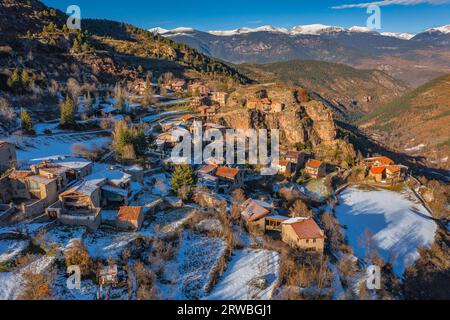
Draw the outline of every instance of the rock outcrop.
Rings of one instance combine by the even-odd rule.
[[[315,131],[318,135],[321,140],[326,143],[333,141],[336,139],[337,130],[334,122],[332,112],[322,103],[318,101],[310,101],[302,104],[308,116],[313,122],[313,127]]]
[[[281,139],[288,144],[293,144],[300,143],[305,144],[309,142],[314,146],[324,143],[332,143],[336,138],[336,127],[330,110],[320,102],[316,101],[312,101],[301,105],[293,106],[292,105],[281,113],[264,113],[258,110],[251,110],[241,109],[226,113],[220,115],[224,124],[230,127],[238,129],[277,129],[281,130]]]

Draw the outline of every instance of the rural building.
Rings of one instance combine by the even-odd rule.
[[[173,80],[169,85],[169,89],[170,89],[176,92],[180,92],[186,89],[186,81],[184,80]]]
[[[244,220],[248,222],[254,222],[264,218],[265,217],[270,214],[271,205],[265,202],[257,200],[249,199],[248,199],[240,206],[241,208],[241,215]]]
[[[48,161],[44,161],[44,162],[31,166],[31,170],[36,174],[47,178],[48,179],[55,179],[57,182],[57,191],[58,193],[65,188],[68,183],[67,173],[68,169],[56,163]]]
[[[116,264],[108,266],[107,266],[100,269],[98,276],[98,279],[99,285],[104,286],[113,286],[117,285],[118,281],[118,268]]]
[[[225,106],[227,101],[228,95],[228,94],[224,92],[220,92],[216,91],[211,93],[211,100],[217,103],[221,106]]]
[[[292,165],[290,161],[286,160],[279,160],[278,167],[278,173],[281,174],[290,174],[292,171]]]
[[[325,238],[324,233],[317,224],[312,218],[294,218],[286,220],[282,224],[282,241],[295,248],[300,248],[309,251],[323,252],[324,248],[324,244]]]
[[[375,166],[370,169],[370,173],[369,176],[373,178],[375,181],[376,182],[382,182],[386,180],[386,167],[384,166]]]
[[[242,188],[244,184],[244,179],[242,171],[236,168],[224,167],[218,167],[215,174],[219,179],[219,191],[226,193],[238,188]]]
[[[100,205],[101,199],[101,189],[95,184],[84,181],[59,195],[59,201],[54,203],[46,209],[47,215],[52,218],[56,218],[61,224],[75,226],[83,226],[88,228],[91,232],[95,232],[101,223]]]
[[[191,105],[194,109],[199,107],[203,105],[208,106],[211,104],[209,97],[205,96],[198,96],[192,98],[190,103]]]
[[[321,161],[312,159],[308,160],[305,166],[305,174],[315,179],[323,177],[326,175],[326,164]]]
[[[12,167],[15,167],[17,164],[16,150],[14,145],[5,141],[0,141],[0,173]]]
[[[56,202],[58,199],[58,191],[59,189],[58,184],[58,180],[55,178],[48,177],[40,175],[32,175],[27,178],[28,182],[28,190],[30,194],[39,199],[43,199],[47,200],[47,203],[50,204]]]
[[[282,112],[284,109],[285,105],[280,101],[273,101],[266,97],[266,98],[259,99],[261,98],[251,98],[247,99],[247,108],[250,109],[256,109],[266,113],[275,113]]]
[[[68,157],[63,157],[55,160],[53,162],[65,168],[66,168],[66,176],[69,182],[70,181],[80,180],[91,174],[92,174],[93,164],[91,161],[86,160],[82,158]]]
[[[5,176],[0,176],[0,204],[7,204],[11,202],[13,198],[12,191],[11,183],[9,177],[9,175],[3,175]]]
[[[386,167],[386,179],[392,182],[398,182],[402,180],[403,180],[404,177],[406,172],[406,167],[405,167],[398,165],[390,165]]]
[[[366,165],[371,166],[383,166],[394,165],[395,163],[393,160],[385,156],[379,156],[381,157],[377,157],[367,158],[363,160]]]
[[[136,207],[122,206],[119,210],[116,220],[116,227],[123,230],[130,231],[139,231],[142,226],[144,219],[143,207]]]
[[[205,96],[209,94],[209,88],[205,85],[201,83],[197,82],[193,83],[188,86],[188,91],[193,95],[201,96]]]
[[[305,162],[305,154],[302,152],[294,150],[290,150],[292,151],[288,151],[285,156],[285,160],[286,160],[292,163],[293,170],[297,171],[301,166],[302,168]]]

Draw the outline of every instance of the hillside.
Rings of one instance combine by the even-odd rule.
[[[284,82],[302,86],[310,92],[318,92],[326,100],[333,104],[336,110],[348,120],[353,120],[366,113],[374,110],[379,106],[384,104],[396,97],[401,95],[407,88],[405,84],[392,78],[383,72],[374,70],[359,70],[345,65],[339,64],[316,61],[295,60],[291,61],[260,65],[243,64],[238,67],[240,71],[250,77],[266,83],[276,81]]]
[[[113,84],[117,81],[127,81],[145,77],[146,72],[150,70],[157,76],[170,70],[175,76],[187,78],[192,77],[214,78],[234,81],[239,84],[250,81],[231,67],[219,61],[204,55],[185,45],[179,44],[128,24],[104,20],[82,20],[82,31],[68,30],[65,25],[67,17],[64,13],[47,7],[39,1],[33,0],[28,1],[6,0],[0,3],[0,30],[2,34],[0,41],[0,88],[7,91],[6,81],[16,67],[21,72],[25,69],[31,76],[38,91],[45,92],[52,79],[63,85],[68,78],[73,78],[82,83],[88,82],[92,84],[105,83]]]
[[[363,118],[360,122],[361,127],[375,134],[392,146],[411,155],[417,155],[425,157],[435,165],[442,168],[449,169],[450,167],[450,86],[450,75],[446,75],[435,79],[381,107]]]

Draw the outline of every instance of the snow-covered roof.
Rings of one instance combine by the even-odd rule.
[[[93,163],[83,158],[68,157],[64,157],[64,159],[55,160],[54,162],[62,166],[70,169],[79,170],[89,166]]]
[[[61,194],[63,196],[72,193],[78,193],[83,195],[90,196],[98,189],[98,186],[92,183],[89,183],[88,181],[84,181],[76,185],[72,188]]]
[[[101,187],[102,190],[113,193],[118,194],[124,197],[127,197],[128,195],[128,190],[116,187],[109,185],[105,185]]]
[[[292,224],[305,221],[310,219],[311,218],[303,217],[297,217],[295,218],[291,218],[284,221],[283,224]]]
[[[102,171],[96,172],[87,177],[86,178],[87,181],[91,181],[92,183],[99,184],[106,180],[110,181],[112,184],[117,185],[129,183],[131,180],[131,175],[128,174],[122,171],[114,169],[110,170],[111,169],[107,169]]]

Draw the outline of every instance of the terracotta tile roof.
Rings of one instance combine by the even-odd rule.
[[[34,174],[32,171],[26,171],[16,170],[9,176],[11,179],[15,179],[19,180],[24,179]]]
[[[204,174],[208,174],[215,170],[218,167],[212,164],[208,164],[204,166],[197,171],[199,173]]]
[[[286,221],[282,224],[287,224],[291,226],[297,235],[301,239],[325,239],[323,232],[314,220],[315,219],[299,219],[298,220],[292,219]]]
[[[365,159],[365,161],[371,162],[373,163],[377,162],[381,165],[393,165],[394,163],[395,162],[391,159],[385,156],[381,156],[379,157],[374,157]]]
[[[283,167],[287,167],[290,163],[290,161],[288,160],[279,160],[279,165]]]
[[[391,159],[387,157],[383,156],[384,157],[380,157],[375,161],[378,161],[380,164],[385,165],[393,165],[394,163],[395,162]]]
[[[265,208],[257,202],[252,199],[249,199],[246,201],[241,205],[242,211],[243,216],[245,217],[247,221],[252,222],[256,221],[268,215],[270,212],[269,210]]]
[[[396,173],[401,171],[401,168],[399,166],[395,165],[391,165],[386,168],[386,169],[392,173]]]
[[[306,165],[307,167],[316,168],[320,168],[322,166],[323,162],[318,160],[311,159],[310,161],[309,159]]]
[[[262,104],[271,104],[272,103],[270,99],[266,98],[264,98],[260,100]]]
[[[181,120],[185,121],[189,121],[189,120],[193,119],[193,116],[189,115],[185,115],[181,117]]]
[[[40,184],[44,184],[46,185],[52,183],[54,181],[56,181],[56,179],[51,179],[41,175],[33,175],[35,176],[31,176],[27,178],[32,181]]]
[[[64,167],[58,164],[49,162],[43,162],[39,164],[36,167],[50,173],[55,174],[60,174],[68,170]]]
[[[233,179],[233,181],[240,172],[240,170],[238,169],[226,167],[219,167],[216,172],[216,176],[229,179]]]
[[[387,167],[381,166],[379,167],[375,166],[371,168],[370,172],[375,175],[376,174],[383,174],[385,172],[386,168]]]
[[[118,213],[117,218],[118,220],[129,221],[137,221],[142,212],[142,207],[134,207],[125,206],[121,207]]]

